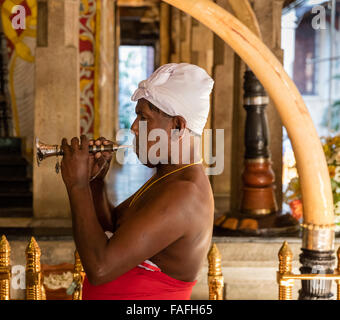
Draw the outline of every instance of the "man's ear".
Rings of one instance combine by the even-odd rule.
[[[176,129],[180,131],[181,132],[182,130],[183,132],[186,127],[186,121],[183,117],[179,116],[175,116],[173,119],[173,128],[171,129]]]
[[[179,116],[175,116],[173,119],[173,121],[172,130],[173,130],[171,138],[175,140],[181,140],[183,137],[184,132],[186,128],[186,121],[183,117]]]

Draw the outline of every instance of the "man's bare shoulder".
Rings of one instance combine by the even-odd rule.
[[[210,185],[203,186],[192,180],[183,178],[185,179],[174,179],[162,184],[151,196],[153,200],[152,203],[155,208],[161,208],[163,212],[171,213],[176,216],[181,214],[194,213],[204,207],[208,210],[211,206],[210,204],[213,198],[210,189],[209,191]]]
[[[199,189],[196,183],[190,180],[178,179],[180,180],[173,180],[166,183],[166,189],[170,192],[175,192],[182,193],[180,192],[184,190],[187,192],[191,194],[199,191]]]
[[[166,204],[170,208],[173,206],[177,207],[177,206],[187,202],[192,198],[197,196],[199,192],[198,187],[192,181],[184,180],[172,180],[167,182],[160,185],[152,191],[150,189],[151,197],[153,198],[153,202],[157,205],[162,204]]]

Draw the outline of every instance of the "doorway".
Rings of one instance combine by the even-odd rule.
[[[124,6],[122,1],[117,7],[118,39],[117,43],[118,63],[118,105],[117,112],[119,129],[130,129],[132,124],[136,117],[135,110],[136,102],[131,101],[131,96],[138,87],[139,82],[148,78],[159,65],[160,57],[160,27],[159,23],[160,19],[160,7],[159,3],[150,4],[149,6]],[[133,152],[129,152],[124,165],[114,164],[108,178],[108,189],[109,195],[115,206],[129,197],[135,192],[154,174],[155,170],[147,167],[140,163],[136,156]],[[134,137],[132,133],[123,141],[119,142],[123,144],[132,144]]]

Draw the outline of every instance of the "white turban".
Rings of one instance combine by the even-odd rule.
[[[131,101],[136,101],[142,98],[146,99],[162,111],[171,116],[182,116],[186,121],[186,126],[195,133],[201,135],[207,120],[209,111],[210,101],[209,97],[214,83],[213,79],[209,76],[205,70],[195,65],[184,63],[170,63],[160,67],[147,79],[140,82],[138,88],[131,97]]]

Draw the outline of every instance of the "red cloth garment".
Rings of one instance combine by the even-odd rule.
[[[140,264],[111,282],[101,285],[95,286],[90,284],[86,276],[84,280],[82,298],[84,300],[190,300],[193,286],[196,284],[197,280],[190,282],[182,281],[171,277],[162,272],[157,266],[150,261],[146,260]]]

